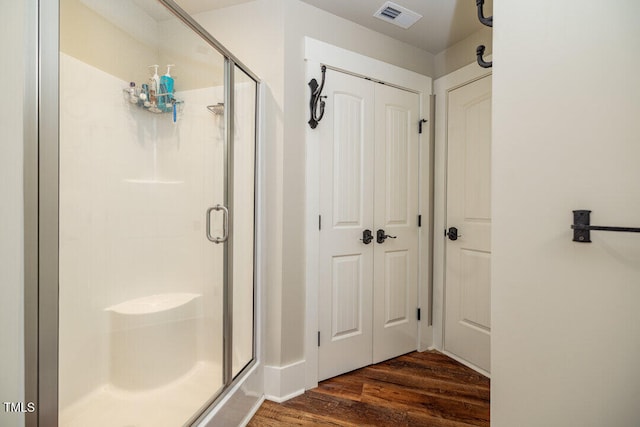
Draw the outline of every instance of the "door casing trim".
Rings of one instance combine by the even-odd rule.
[[[305,136],[306,146],[306,155],[305,246],[306,250],[305,263],[305,280],[306,284],[305,303],[305,371],[304,386],[307,390],[318,386],[318,348],[317,333],[319,329],[318,318],[319,231],[318,226],[320,170],[318,163],[320,142],[318,133],[307,127]],[[398,88],[418,93],[420,97],[420,117],[430,118],[430,96],[432,92],[432,78],[335,46],[305,36],[306,81],[318,77],[321,65],[325,65],[331,69],[388,83]],[[420,229],[418,260],[419,258],[418,289],[420,305],[423,314],[418,324],[417,348],[421,351],[428,349],[432,342],[432,327],[427,326],[427,311],[429,307],[427,281],[429,272],[426,267],[431,256],[427,233],[428,214],[431,203],[428,196],[429,180],[428,167],[430,123],[426,123],[419,138],[420,149],[419,192],[421,196],[419,202],[420,212],[423,216],[423,225]],[[308,100],[305,95],[303,108],[308,108]]]

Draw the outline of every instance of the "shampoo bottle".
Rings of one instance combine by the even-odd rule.
[[[163,84],[168,95],[166,101],[168,103],[170,102],[173,97],[174,89],[174,79],[171,77],[170,72],[171,67],[175,65],[174,64],[171,64],[167,65],[167,70],[166,74],[161,77],[160,80],[160,84]]]

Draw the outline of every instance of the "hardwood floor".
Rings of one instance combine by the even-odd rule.
[[[319,386],[281,404],[265,401],[247,426],[255,427],[328,425],[333,426],[415,426],[452,427],[489,426],[490,380],[435,350],[421,353],[413,352],[385,362],[367,367],[321,382]]]

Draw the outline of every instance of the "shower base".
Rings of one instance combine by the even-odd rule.
[[[157,388],[143,391],[127,391],[110,384],[102,386],[68,407],[60,410],[59,425],[67,427],[160,427],[164,426],[173,427],[182,425],[202,408],[208,400],[212,398],[222,386],[222,368],[210,362],[201,361],[196,363],[192,369],[181,377],[170,383]]]

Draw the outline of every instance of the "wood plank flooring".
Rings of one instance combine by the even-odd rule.
[[[253,427],[296,426],[406,426],[461,427],[489,425],[490,380],[482,375],[436,351],[413,352],[385,362],[367,367],[321,382],[319,386],[281,404],[265,401],[247,426]]]

